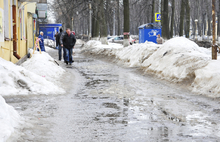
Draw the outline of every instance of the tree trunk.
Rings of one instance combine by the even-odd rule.
[[[165,40],[168,39],[169,39],[169,22],[168,18],[169,20],[168,15],[168,1],[170,0],[162,0],[163,4],[162,13],[162,28],[163,26],[162,31],[162,36]]]
[[[186,0],[181,0],[181,6],[180,19],[180,23],[179,32],[179,36],[183,36],[184,23],[184,19],[185,7],[185,2],[184,1]],[[188,12],[188,11],[187,10],[187,12]]]
[[[93,9],[92,22],[92,37],[95,37],[95,31],[97,24],[97,12],[95,6],[95,4],[93,4],[92,9],[93,7],[92,11]]]
[[[190,28],[190,9],[189,0],[184,1],[186,2],[186,12],[187,10],[186,15],[186,28],[185,32],[186,38],[189,38]]]
[[[100,0],[100,7],[101,19],[100,23],[101,21],[101,36],[100,34],[101,39],[100,39],[102,44],[108,44],[107,39],[107,26],[105,18],[104,7],[104,0]]]
[[[120,5],[119,0],[117,0],[117,13],[118,25],[117,24],[118,30],[117,35],[120,35],[121,34],[120,21]]]
[[[130,39],[129,35],[130,25],[129,10],[129,0],[123,0],[124,12],[124,47],[130,46],[129,45],[129,37]]]
[[[95,9],[95,14],[94,12],[95,18],[95,26],[93,39],[97,40],[98,36],[99,38],[100,24],[100,11],[98,7],[98,5],[100,1],[101,0],[97,0],[99,1],[96,1],[95,6],[96,4]]]
[[[155,0],[152,0],[152,6],[151,19],[151,23],[154,23],[154,18],[155,18],[154,14],[155,16]]]
[[[172,0],[172,10],[171,23],[170,34],[170,38],[174,37],[173,36],[174,22],[175,8],[175,0]]]
[[[211,18],[212,15],[208,15],[211,13],[209,11],[207,16],[208,18],[208,28],[207,35],[210,36],[211,36],[211,20],[212,16]],[[209,2],[207,0],[206,6],[207,4],[207,9],[209,9]]]

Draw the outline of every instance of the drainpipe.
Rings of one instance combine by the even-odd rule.
[[[16,19],[16,2],[15,0],[12,6],[12,10],[13,16],[12,14],[13,22],[13,54],[19,61],[20,57],[17,53],[17,34]]]

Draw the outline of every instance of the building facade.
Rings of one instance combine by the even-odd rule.
[[[37,18],[35,13],[36,5],[36,0],[0,0],[0,57],[8,61],[15,63],[20,59],[26,55],[28,53],[28,49],[33,47],[35,31],[36,31],[36,24],[35,19]]]

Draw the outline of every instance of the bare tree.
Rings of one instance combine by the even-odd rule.
[[[162,20],[161,18],[162,22],[162,28],[163,26],[162,31],[162,37],[165,39],[169,39],[169,22],[168,18],[169,20],[168,16],[169,12],[168,14],[168,0],[162,0],[162,5],[161,3],[162,7]]]
[[[130,30],[129,32],[130,28],[130,24],[129,13],[129,0],[123,0],[124,10],[124,47],[129,46],[129,34]]]
[[[100,34],[102,44],[108,44],[107,39],[107,27],[105,18],[104,9],[104,0],[100,0],[100,12],[101,18],[100,16],[101,20],[101,31],[100,29],[101,36]]]

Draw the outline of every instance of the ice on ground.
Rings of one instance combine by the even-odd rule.
[[[167,41],[163,44],[159,45],[149,42],[144,43],[140,44],[136,44],[129,46],[125,48],[120,44],[116,44],[102,45],[100,41],[91,40],[85,44],[83,51],[88,52],[94,54],[98,54],[115,57],[116,61],[124,64],[130,67],[138,67],[142,68],[146,72],[155,75],[160,78],[171,82],[178,83],[186,83],[192,91],[201,94],[211,97],[220,97],[220,84],[217,82],[220,78],[220,70],[219,63],[220,65],[220,60],[214,61],[211,60],[211,50],[200,47],[195,43],[186,38],[182,37],[176,37]]]
[[[53,95],[62,94],[66,92],[61,88],[57,86],[53,83],[47,80],[46,78],[29,71],[23,67],[19,66],[16,65],[12,63],[1,58],[0,59],[0,79],[1,77],[0,84],[0,94],[1,96],[14,95]],[[43,70],[42,67],[40,72],[44,72],[44,68]]]
[[[17,112],[12,106],[7,105],[3,97],[1,95],[0,98],[0,142],[6,142],[13,132],[14,132],[14,128],[17,127],[18,127],[20,120],[21,119],[20,116]]]
[[[22,66],[28,70],[38,75],[47,79],[47,80],[56,83],[54,82],[59,82],[60,77],[62,76],[65,71],[63,68],[58,65],[55,61],[48,53],[44,52],[43,51],[41,55],[39,52],[34,52],[36,53],[32,54],[32,57],[26,61],[20,66]],[[33,53],[32,51],[31,53]]]

